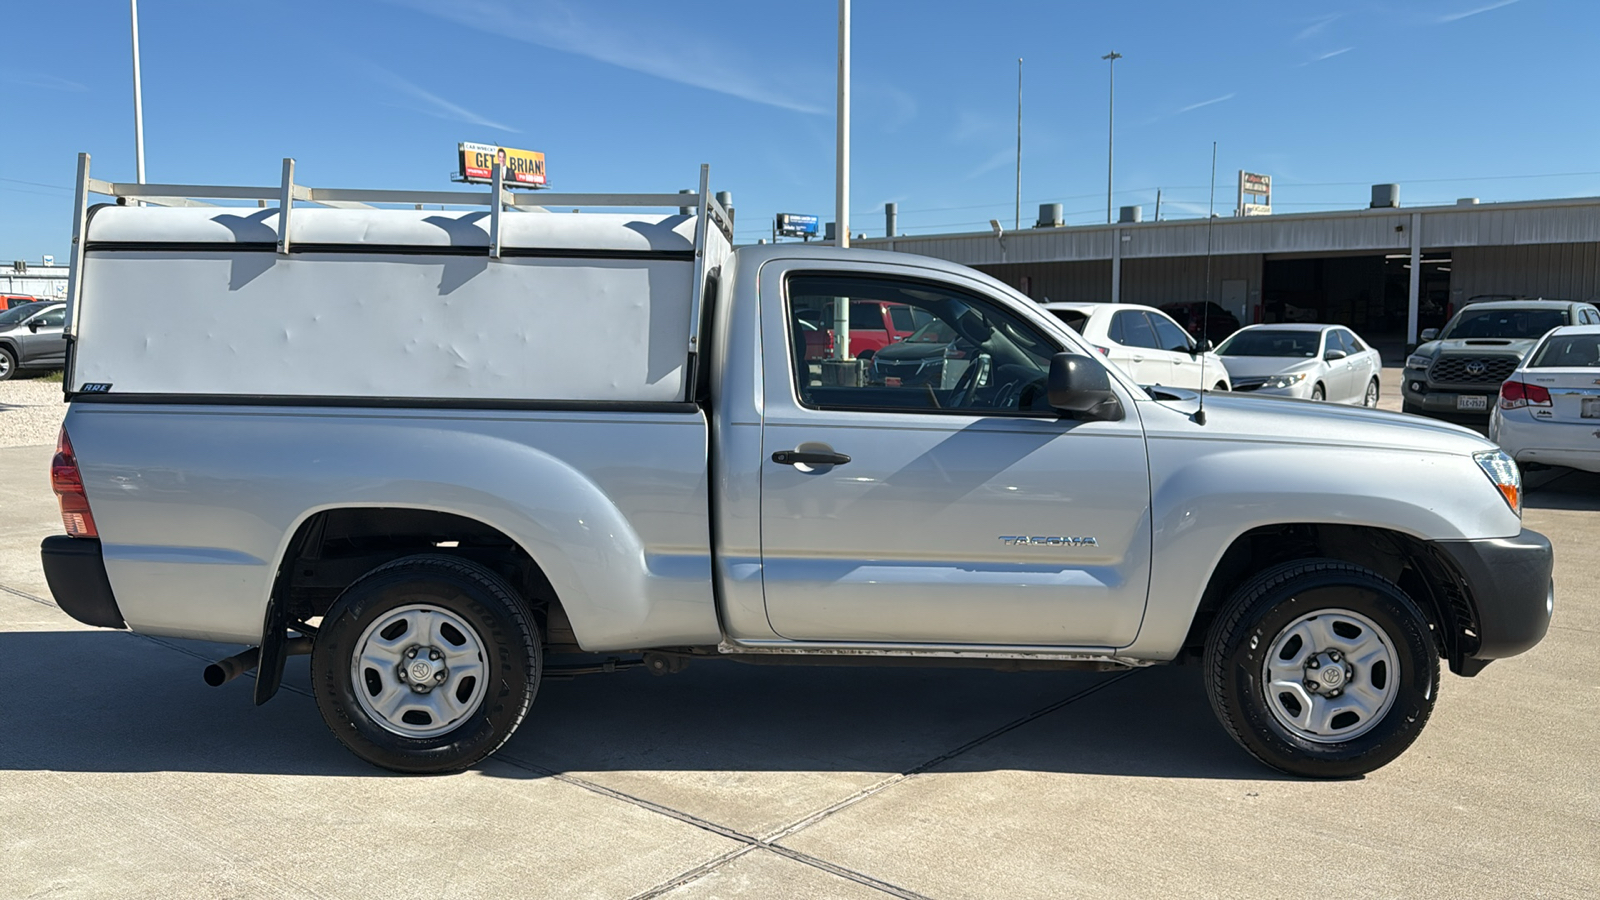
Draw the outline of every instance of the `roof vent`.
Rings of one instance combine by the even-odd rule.
[[[1479,204],[1479,198],[1473,197],[1467,197],[1463,198],[1459,198],[1456,202],[1456,206],[1474,206]]]
[[[1142,206],[1136,205],[1124,206],[1120,208],[1119,223],[1125,224],[1142,222]]]
[[[1376,209],[1381,208],[1396,208],[1400,207],[1399,196],[1400,189],[1398,184],[1376,184],[1371,186],[1371,197],[1370,208]]]
[[[1046,203],[1040,205],[1038,220],[1035,227],[1041,228],[1052,227],[1061,227],[1064,223],[1063,203]]]

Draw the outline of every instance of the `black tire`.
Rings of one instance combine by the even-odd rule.
[[[367,572],[342,593],[324,618],[313,648],[311,663],[315,699],[324,721],[343,744],[364,761],[398,772],[414,774],[455,772],[466,769],[499,749],[523,720],[537,692],[542,673],[542,648],[537,626],[510,585],[496,573],[476,563],[454,557],[429,554],[401,558]],[[394,611],[418,607],[440,610],[472,629],[481,654],[484,684],[462,685],[481,699],[450,731],[421,738],[401,734],[363,706],[356,692],[368,690],[376,669],[358,684],[353,660],[365,632]]]
[[[0,381],[5,381],[15,376],[18,372],[16,356],[9,348],[4,347],[0,347]]]
[[[1381,399],[1381,387],[1379,379],[1373,376],[1369,383],[1367,392],[1363,397],[1363,406],[1370,408],[1377,408],[1379,400]],[[1366,403],[1369,398],[1371,403]]]
[[[1320,402],[1326,400],[1326,391],[1324,385],[1319,383],[1314,386],[1310,400]]]
[[[1317,778],[1345,778],[1363,775],[1388,764],[1408,748],[1425,726],[1438,694],[1439,658],[1425,615],[1403,591],[1371,570],[1331,559],[1307,559],[1272,567],[1243,585],[1225,605],[1212,625],[1204,657],[1206,687],[1211,704],[1224,729],[1245,749],[1263,763],[1288,774]],[[1397,677],[1390,704],[1348,740],[1308,739],[1284,724],[1270,706],[1265,683],[1267,659],[1276,640],[1293,624],[1323,610],[1351,611],[1370,620],[1392,643],[1394,674],[1383,669],[1382,681]],[[1364,676],[1377,682],[1378,666]],[[1355,677],[1344,687],[1355,688]]]
[[[1230,390],[1229,386],[1223,382],[1218,382],[1213,386],[1212,391],[1215,392],[1226,392]]]

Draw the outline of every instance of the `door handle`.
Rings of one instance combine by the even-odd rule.
[[[810,465],[841,465],[851,462],[851,457],[846,454],[822,451],[781,450],[773,453],[771,459],[776,463],[787,465],[805,464]]]

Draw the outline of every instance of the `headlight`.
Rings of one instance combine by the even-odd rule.
[[[1271,377],[1266,382],[1263,387],[1270,389],[1278,389],[1290,387],[1305,380],[1308,373],[1294,373],[1292,374],[1283,374]]]
[[[1479,452],[1473,455],[1474,460],[1499,491],[1510,508],[1520,517],[1522,513],[1521,502],[1521,485],[1520,470],[1512,458],[1502,450],[1497,449]]]
[[[1412,354],[1406,359],[1405,368],[1426,369],[1430,366],[1433,361],[1432,357],[1418,354]]]

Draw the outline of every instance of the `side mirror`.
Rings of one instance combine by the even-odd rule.
[[[1428,342],[1436,340],[1439,335],[1439,329],[1435,328],[1423,329],[1420,335],[1421,342]]]
[[[1050,405],[1065,415],[1085,421],[1120,421],[1125,416],[1122,404],[1111,387],[1110,374],[1102,364],[1084,355],[1064,352],[1053,356],[1050,364],[1047,395]]]
[[[28,323],[28,327],[31,332],[37,333],[41,326],[41,322],[37,320],[33,320]]]
[[[1347,358],[1348,354],[1345,350],[1332,349],[1325,351],[1324,360],[1331,362]]]

